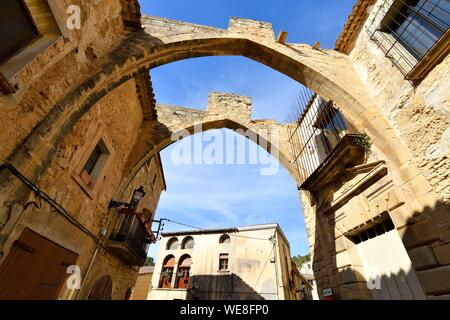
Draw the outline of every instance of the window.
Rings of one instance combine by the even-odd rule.
[[[446,0],[385,0],[375,16],[374,21],[368,30],[371,35],[371,39],[375,41],[383,51],[388,58],[391,59],[408,80],[417,80],[424,76],[437,62],[441,57],[445,57],[448,52],[448,31],[450,23],[449,15],[450,13],[450,2]]]
[[[111,300],[112,292],[112,280],[110,276],[109,275],[106,275],[97,280],[89,293],[88,300]]]
[[[182,249],[192,249],[194,246],[194,240],[193,238],[189,236],[189,237],[184,238],[182,244]]]
[[[230,243],[230,237],[226,234],[225,234],[221,236],[219,240],[220,245],[221,244]]]
[[[183,289],[188,288],[189,286],[190,274],[190,270],[192,262],[192,260],[190,256],[189,255],[185,255],[180,258],[177,275],[176,281],[175,286],[176,284],[176,288]]]
[[[229,263],[228,256],[230,255],[226,254],[220,254],[219,259],[219,270],[222,271],[227,271],[229,266],[228,261]]]
[[[398,8],[394,4],[391,15],[388,15],[385,22],[382,27],[383,31],[391,33],[417,60],[421,60],[439,38],[444,35],[449,25],[450,3],[448,0],[407,0],[405,1],[399,1]]]
[[[178,249],[178,245],[179,245],[178,239],[174,237],[174,238],[169,239],[169,241],[167,243],[166,250],[174,250]]]
[[[94,187],[106,162],[106,160],[109,154],[108,150],[105,144],[101,138],[100,140],[92,151],[89,157],[80,173],[80,177],[85,184],[90,187]]]
[[[174,268],[175,263],[175,259],[174,256],[170,255],[164,259],[162,270],[158,287],[161,288],[171,288],[171,285]]]
[[[155,173],[153,177],[152,182],[151,184],[153,189],[155,189],[157,176],[156,173]]]
[[[367,228],[362,227],[362,228],[356,230],[347,236],[350,240],[356,244],[363,242],[381,235],[385,233],[395,229],[393,222],[388,213],[384,213],[386,214],[381,215],[380,219],[373,225]]]
[[[33,40],[38,37],[39,33],[28,9],[23,0],[2,0],[0,15],[0,24],[3,30],[0,34],[0,43],[2,44],[0,47],[0,63],[3,63]]]

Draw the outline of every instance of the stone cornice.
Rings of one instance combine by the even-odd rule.
[[[373,4],[376,0],[357,0],[357,3],[353,7],[351,14],[350,14],[342,32],[340,34],[335,44],[335,49],[340,52],[344,53],[348,53],[349,46],[357,35],[359,30],[366,19],[368,14],[366,9]]]

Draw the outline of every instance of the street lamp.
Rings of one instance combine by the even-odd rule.
[[[126,207],[131,209],[135,209],[142,198],[145,196],[145,192],[143,186],[138,187],[140,188],[134,190],[130,203],[126,203],[114,200],[111,200],[109,204],[108,209],[115,208]]]

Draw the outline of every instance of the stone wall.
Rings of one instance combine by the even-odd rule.
[[[134,80],[130,80],[103,98],[87,113],[78,121],[72,131],[64,137],[45,172],[36,183],[38,187],[60,204],[68,213],[102,242],[107,239],[118,216],[115,210],[108,210],[109,201],[115,198],[118,187],[123,179],[123,169],[139,134],[143,118],[143,111],[137,94]],[[41,199],[44,203],[41,209],[17,204],[13,207],[15,211],[9,217],[1,231],[3,257],[7,256],[14,240],[18,238],[24,228],[28,227],[51,240],[79,255],[78,263],[84,276],[87,272],[89,264],[93,263],[80,294],[70,294],[64,289],[61,294],[62,297],[87,298],[92,284],[102,276],[106,274],[110,275],[113,281],[113,299],[123,299],[128,289],[134,285],[137,274],[137,268],[127,266],[117,257],[108,252],[102,244],[93,260],[97,247],[92,238],[70,223]],[[138,209],[147,208],[155,212],[161,191],[166,189],[159,156],[155,156],[138,173],[124,194],[122,201],[128,202],[134,189],[140,185],[144,186],[146,194]],[[79,167],[96,138],[99,134],[108,141],[109,154],[104,170],[95,185],[94,191],[88,191],[77,178]],[[101,233],[104,229],[106,234]]]
[[[365,29],[371,22],[374,14],[383,1],[379,0],[374,5],[360,10],[360,0],[353,10],[364,17],[363,24],[351,27],[352,42],[346,50],[354,68],[371,99],[393,129],[384,131],[406,148],[407,152],[402,151],[403,163],[399,166],[394,164],[390,153],[383,153],[384,144],[373,145],[361,169],[345,168],[346,172],[310,197],[306,191],[301,191],[314,269],[320,293],[324,288],[332,288],[337,299],[375,299],[367,289],[367,272],[361,269],[361,257],[352,241],[348,237],[351,231],[371,224],[378,215],[388,213],[393,222],[410,260],[406,277],[416,285],[419,280],[421,288],[414,292],[416,299],[449,299],[450,284],[444,280],[450,277],[449,260],[450,209],[448,192],[450,184],[449,171],[450,89],[449,69],[450,57],[445,58],[421,82],[413,83],[405,80],[403,75],[370,38]],[[360,123],[353,123],[358,131],[365,131]],[[382,160],[386,169],[376,169],[380,164]],[[403,249],[396,248],[399,257]],[[391,280],[399,275],[390,275]],[[386,256],[386,262],[393,261]],[[344,33],[339,39],[346,38]]]

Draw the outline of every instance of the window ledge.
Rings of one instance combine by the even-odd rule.
[[[438,40],[424,57],[413,68],[405,77],[406,80],[410,80],[415,81],[425,78],[428,73],[447,56],[450,52],[450,29],[448,29],[446,33]]]
[[[220,274],[228,274],[232,272],[229,270],[218,270],[217,272]]]
[[[45,35],[38,38],[30,44],[17,54],[5,62],[0,66],[0,70],[3,74],[6,79],[10,80],[22,70],[26,66],[40,54],[44,52],[45,50],[56,42],[61,38],[61,35],[55,35]]]

